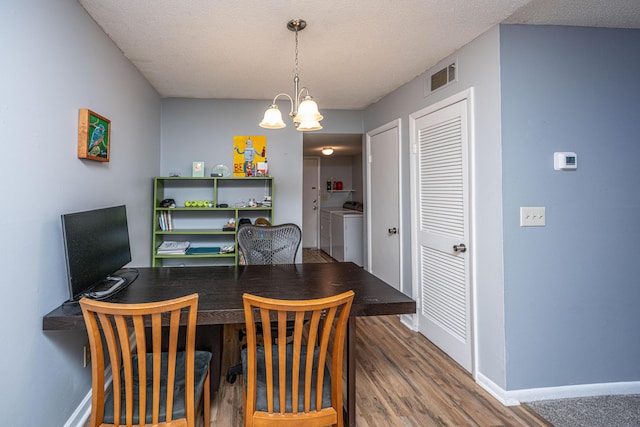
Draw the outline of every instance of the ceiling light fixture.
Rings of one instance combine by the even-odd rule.
[[[323,155],[328,155],[326,156],[333,154],[334,150],[332,147],[324,147],[321,152],[322,152]]]
[[[294,98],[285,93],[281,93],[275,96],[273,102],[265,112],[263,119],[259,124],[261,127],[269,129],[280,129],[287,126],[283,121],[281,113],[276,103],[277,97],[284,96],[290,99],[291,105],[291,110],[289,114],[293,119],[295,127],[300,131],[313,131],[323,129],[319,122],[324,118],[319,112],[317,104],[309,94],[309,90],[305,87],[299,88],[298,45],[298,32],[303,30],[307,26],[306,21],[299,19],[294,19],[287,22],[287,28],[295,33],[295,62],[294,85]]]

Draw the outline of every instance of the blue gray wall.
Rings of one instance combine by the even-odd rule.
[[[640,230],[634,215],[640,206],[640,170],[637,165],[640,129],[640,31],[632,30],[534,26],[502,26],[492,29],[365,110],[364,125],[365,133],[400,117],[403,164],[410,164],[408,115],[466,89],[473,88],[474,139],[471,163],[475,200],[472,230],[474,243],[473,278],[476,296],[477,374],[479,382],[508,391],[550,387],[639,381],[640,344],[635,335],[640,326],[640,289],[635,282],[635,263],[640,251],[634,241]],[[449,86],[424,97],[423,79],[456,59],[458,80]],[[547,226],[542,228],[519,227],[519,206],[546,206]],[[553,151],[577,151],[579,169],[574,172],[553,171]],[[402,173],[403,203],[410,206],[409,173],[407,166]],[[403,266],[405,292],[411,292],[411,265]],[[410,253],[410,239],[403,235],[404,253]]]
[[[192,161],[204,161],[207,175],[213,166],[222,163],[231,168],[233,163],[233,143],[235,135],[265,135],[267,139],[267,157],[269,165],[269,173],[274,176],[274,222],[279,223],[291,222],[302,226],[302,197],[303,133],[296,130],[286,114],[290,108],[290,103],[281,103],[280,108],[288,126],[284,129],[274,130],[260,128],[258,124],[269,105],[268,101],[169,98],[162,101],[162,145],[161,174],[165,175],[174,170],[179,170],[183,176],[191,176]],[[362,133],[362,113],[357,111],[333,110],[321,110],[325,118],[322,123],[323,128],[319,133]],[[297,255],[301,261],[301,251]]]
[[[640,31],[586,28],[531,26],[501,26],[502,147],[507,378],[507,389],[516,389],[640,380],[640,309],[640,290],[637,265],[640,255],[639,237],[640,185]],[[519,228],[519,206],[546,206],[546,227],[538,228]],[[556,151],[575,151],[578,156],[578,170],[573,172],[554,171],[552,154]]]
[[[83,346],[87,341],[86,332],[42,332],[42,316],[68,299],[68,292],[60,220],[62,213],[120,204],[127,204],[134,266],[148,266],[150,261],[151,177],[158,174],[160,158],[160,97],[75,0],[4,1],[0,15],[0,57],[2,61],[2,77],[0,81],[0,181],[3,204],[0,219],[2,253],[0,264],[3,305],[0,316],[0,335],[3,345],[0,361],[0,408],[5,426],[63,426],[91,389],[90,368],[83,368]],[[89,108],[112,120],[111,161],[107,164],[77,159],[78,112],[79,108]]]

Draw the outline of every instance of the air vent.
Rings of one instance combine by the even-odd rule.
[[[429,91],[425,90],[425,96],[432,92],[445,86],[455,81],[456,81],[456,63],[452,63],[446,67],[432,74],[430,78],[429,85],[426,84],[427,82],[425,81],[425,88],[429,86]]]

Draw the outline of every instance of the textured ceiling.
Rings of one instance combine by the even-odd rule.
[[[163,97],[271,100],[279,92],[293,93],[294,49],[294,33],[286,29],[286,23],[293,18],[307,20],[307,28],[299,33],[299,58],[301,86],[307,86],[321,109],[363,109],[423,72],[498,23],[515,23],[640,28],[640,0],[325,0],[321,1],[289,0],[108,0],[78,0],[91,16]]]
[[[286,28],[286,23],[293,18],[305,19],[309,26],[299,34],[299,55],[301,84],[308,87],[322,108],[343,109],[362,109],[410,80],[499,22],[538,24],[542,23],[580,25],[637,27],[640,20],[640,0],[394,0],[327,0],[314,2],[298,0],[245,0],[241,1],[183,0],[78,0],[81,4],[163,97],[271,99],[279,92],[293,92],[294,34]]]

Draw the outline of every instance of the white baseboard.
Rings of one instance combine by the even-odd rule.
[[[71,416],[64,425],[63,427],[83,427],[87,425],[90,416],[91,410],[91,402],[92,394],[91,389],[89,392],[81,402]]]
[[[623,382],[590,384],[537,388],[531,389],[512,390],[506,391],[481,374],[476,375],[476,382],[504,405],[507,406],[513,406],[518,405],[522,402],[528,402],[544,400],[609,395],[634,394],[640,394],[640,382]]]
[[[400,314],[400,319],[401,323],[409,329],[413,331],[417,331],[417,328],[415,320],[415,316],[412,314],[402,314],[401,316]]]
[[[476,373],[475,378],[477,383],[494,397],[505,406],[517,406],[521,402],[507,395],[509,393],[497,385],[492,381],[480,373]]]

